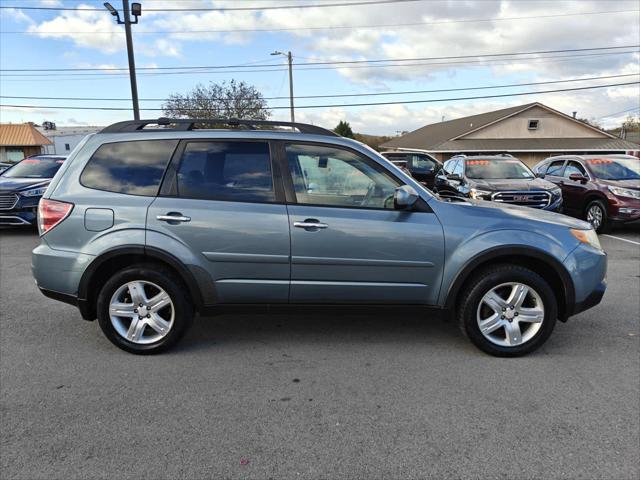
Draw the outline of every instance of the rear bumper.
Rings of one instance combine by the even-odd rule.
[[[45,296],[51,299],[55,300],[71,305],[76,306],[80,312],[83,319],[90,321],[95,320],[95,316],[91,315],[90,309],[88,304],[86,300],[79,299],[74,295],[59,292],[39,287],[40,292]]]

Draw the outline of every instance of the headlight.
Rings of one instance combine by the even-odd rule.
[[[550,190],[551,194],[556,197],[560,197],[562,194],[562,190],[559,188],[555,188]]]
[[[581,242],[591,246],[599,250],[602,250],[598,237],[594,229],[582,230],[574,229],[570,229],[571,234]]]
[[[609,191],[613,193],[614,195],[624,197],[628,197],[633,198],[640,199],[640,191],[623,188],[612,186],[608,186]]]
[[[48,186],[43,186],[45,187],[40,187],[20,192],[19,191],[20,195],[27,197],[31,197],[42,196],[45,192],[46,191]]]
[[[480,199],[482,200],[489,199],[492,193],[491,191],[482,190],[478,189],[472,188],[469,193],[470,197],[474,199]]]

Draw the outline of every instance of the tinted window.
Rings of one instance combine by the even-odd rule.
[[[449,174],[452,173],[452,170],[456,161],[457,160],[448,160],[444,163],[443,168],[443,170],[445,174]]]
[[[297,203],[330,206],[394,209],[393,200],[394,192],[399,183],[384,171],[382,167],[352,152],[336,148],[310,145],[288,145],[286,149],[289,167],[292,176]]]
[[[564,160],[558,160],[550,163],[548,168],[545,175],[561,176],[564,163]]]
[[[186,145],[178,172],[177,181],[178,195],[182,197],[218,200],[257,202],[275,202],[275,196],[268,142],[191,142]]]
[[[418,173],[430,173],[434,171],[438,164],[432,159],[426,156],[422,155],[412,155],[411,169]]]
[[[15,178],[52,178],[58,170],[64,161],[63,159],[52,159],[31,158],[23,160],[2,174],[4,177]]]
[[[578,162],[574,161],[569,161],[566,166],[564,172],[563,176],[568,178],[571,174],[580,174],[586,177],[587,175],[586,171],[582,165]]]
[[[177,145],[178,140],[142,140],[135,141],[110,143],[100,146],[88,162],[81,176],[80,182],[86,187],[119,193],[148,196],[155,196],[158,191],[165,169]]]

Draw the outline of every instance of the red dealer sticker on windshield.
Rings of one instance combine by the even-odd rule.
[[[33,164],[40,163],[40,160],[34,159],[26,159],[21,162],[22,163]]]
[[[601,159],[590,159],[586,161],[591,164],[609,164],[613,163],[613,160],[604,158],[599,158]]]
[[[486,166],[490,164],[490,161],[486,160],[468,160],[466,164],[469,166],[470,165],[479,165]]]

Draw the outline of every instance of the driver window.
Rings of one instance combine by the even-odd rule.
[[[393,209],[393,194],[400,183],[385,172],[382,167],[352,152],[338,148],[310,145],[287,145],[286,149],[289,168],[293,181],[297,203],[302,204],[343,207]]]
[[[574,161],[569,161],[566,166],[564,172],[563,176],[568,178],[572,174],[576,174],[574,173],[580,174],[586,177],[587,177],[587,175],[586,171],[582,165],[578,162]]]
[[[420,173],[428,173],[433,171],[436,167],[436,163],[428,157],[416,155],[412,155],[412,162],[411,167],[413,171]]]
[[[463,174],[463,165],[464,161],[463,160],[459,160],[454,167],[452,173],[455,174],[459,175],[461,178]]]

